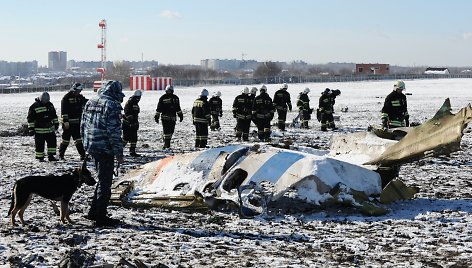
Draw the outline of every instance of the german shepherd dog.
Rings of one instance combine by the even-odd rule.
[[[82,167],[74,169],[71,174],[38,176],[30,176],[24,177],[15,182],[12,192],[11,206],[7,215],[11,215],[11,224],[16,227],[15,219],[17,212],[21,222],[25,226],[23,215],[34,193],[42,197],[50,200],[61,201],[60,216],[61,222],[65,224],[66,218],[69,223],[73,223],[69,216],[69,201],[76,190],[84,183],[92,187],[96,182],[92,175],[86,166],[86,161],[84,161]]]

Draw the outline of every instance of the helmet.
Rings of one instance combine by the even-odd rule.
[[[142,91],[138,89],[139,90],[135,90],[133,94],[133,96],[137,97],[141,97],[142,93]]]
[[[39,98],[42,103],[48,103],[50,100],[50,96],[48,92],[42,92]]]
[[[221,96],[221,92],[219,91],[218,91],[214,93],[214,96],[219,97]]]
[[[281,89],[287,90],[288,88],[288,84],[286,83],[284,83]]]
[[[309,88],[305,88],[303,91],[304,94],[308,94],[310,91],[310,89]]]
[[[395,82],[394,86],[394,90],[399,89],[404,90],[406,89],[405,84],[402,80],[399,80]]]
[[[258,89],[256,88],[258,87],[252,87],[250,91],[250,93],[255,95],[256,94]]]
[[[208,90],[204,88],[201,92],[200,95],[202,97],[207,97],[209,93],[208,94]]]
[[[172,85],[167,85],[165,89],[166,93],[173,93],[174,91],[174,89]]]
[[[327,94],[330,93],[330,89],[328,88],[326,88],[323,93],[323,94]]]
[[[263,93],[267,93],[267,87],[264,85],[262,85],[260,89],[260,92]]]
[[[242,90],[242,94],[250,94],[249,88],[247,87],[246,87]]]
[[[77,91],[81,92],[79,91],[83,90],[83,85],[80,83],[74,83],[71,88],[71,90]]]

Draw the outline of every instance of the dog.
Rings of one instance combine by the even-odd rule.
[[[82,167],[74,169],[71,174],[38,176],[30,176],[24,177],[15,182],[12,192],[11,205],[8,214],[11,218],[11,222],[12,226],[16,226],[15,219],[17,213],[22,224],[25,225],[23,215],[32,198],[33,194],[36,194],[47,199],[61,202],[60,213],[60,219],[63,224],[67,221],[72,224],[73,223],[69,216],[69,202],[72,196],[79,187],[84,183],[90,186],[94,186],[96,182],[91,173],[86,166],[86,161],[84,161]]]

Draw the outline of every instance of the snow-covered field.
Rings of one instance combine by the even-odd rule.
[[[26,120],[28,108],[39,93],[0,95],[1,116],[0,121],[0,192],[2,221],[0,227],[0,266],[5,267],[56,267],[69,251],[80,249],[79,256],[93,260],[93,264],[118,264],[121,258],[133,263],[139,261],[154,267],[293,267],[317,267],[324,266],[347,267],[470,267],[472,258],[472,142],[471,127],[467,128],[462,141],[462,150],[447,157],[425,159],[402,166],[399,177],[408,185],[420,187],[420,192],[414,200],[395,203],[388,206],[391,212],[382,217],[365,217],[348,209],[336,208],[314,211],[308,214],[293,214],[285,215],[275,212],[252,219],[241,219],[236,215],[216,212],[204,213],[189,213],[151,209],[128,209],[111,206],[109,210],[113,217],[123,219],[127,225],[112,229],[92,229],[90,221],[84,219],[93,191],[93,187],[83,186],[72,198],[72,218],[76,223],[72,225],[62,225],[48,203],[37,197],[33,199],[25,214],[28,226],[10,227],[7,215],[13,183],[19,178],[33,174],[61,173],[80,164],[75,146],[68,146],[66,161],[39,163],[34,158],[33,137],[13,135]],[[294,107],[298,93],[306,87],[310,88],[311,106],[317,108],[319,94],[327,87],[342,90],[335,106],[336,115],[340,115],[339,132],[321,132],[317,120],[310,121],[311,130],[289,128],[285,134],[299,144],[327,149],[330,137],[341,132],[365,131],[369,124],[378,124],[384,97],[392,90],[393,80],[367,82],[308,84],[290,84],[289,89]],[[140,103],[141,108],[138,153],[145,155],[140,158],[127,157],[129,148],[125,148],[126,163],[122,166],[121,174],[139,165],[173,153],[193,151],[195,133],[190,114],[192,103],[203,87],[177,88],[175,92],[180,98],[184,116],[184,123],[177,123],[172,145],[173,151],[162,151],[162,126],[155,123],[153,117],[157,102],[163,92],[145,92]],[[411,122],[422,122],[432,117],[446,97],[450,98],[454,113],[472,101],[472,79],[440,79],[405,81]],[[244,86],[207,86],[210,93],[221,90],[224,108],[221,132],[210,132],[209,145],[213,147],[235,143],[233,130],[235,123],[231,111],[232,101]],[[60,114],[60,101],[65,92],[51,92],[51,100]],[[268,91],[271,96],[281,85],[268,85]],[[90,98],[95,92],[87,90],[82,93]],[[288,117],[289,121],[296,116],[295,110]],[[348,106],[348,112],[343,113],[339,110]],[[129,97],[133,92],[125,91]]]

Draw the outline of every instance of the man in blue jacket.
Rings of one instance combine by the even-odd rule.
[[[95,221],[95,226],[99,227],[104,226],[113,226],[119,224],[119,220],[107,217],[107,208],[109,200],[111,196],[111,187],[113,178],[114,162],[115,157],[119,165],[123,162],[122,124],[120,116],[123,109],[121,105],[124,95],[122,92],[122,84],[118,81],[109,81],[104,88],[101,88],[97,95],[89,100],[86,104],[82,115],[81,126],[81,133],[85,150],[89,154],[93,157],[98,175],[98,180],[90,209],[88,213],[88,218]]]

